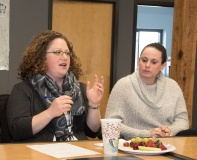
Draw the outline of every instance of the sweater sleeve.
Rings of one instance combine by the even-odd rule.
[[[26,94],[24,88],[19,86],[20,85],[15,85],[10,95],[9,102],[8,100],[7,112],[8,124],[12,137],[17,141],[25,139],[31,137],[33,137],[32,126],[32,116],[30,110],[30,102],[29,98]]]
[[[181,89],[177,83],[176,82],[172,83],[174,85],[169,88],[171,88],[170,92],[173,92],[174,89],[176,92],[177,93],[173,93],[179,96],[176,98],[176,102],[175,106],[173,123],[169,126],[167,127],[172,131],[173,135],[175,135],[179,132],[183,130],[185,130],[189,128],[189,125],[188,114],[185,101],[182,90]],[[175,99],[174,96],[173,98]]]
[[[134,117],[131,114],[129,110],[130,104],[126,103],[128,102],[128,98],[131,98],[132,96],[130,90],[133,88],[130,88],[131,85],[128,78],[123,78],[117,82],[113,88],[109,98],[106,110],[105,117],[106,118],[117,118],[122,120],[121,129],[121,138],[128,139],[129,139],[132,137],[140,136],[143,137],[149,137],[150,135],[150,130],[140,129],[133,128],[125,124],[126,120],[128,122],[132,122]]]

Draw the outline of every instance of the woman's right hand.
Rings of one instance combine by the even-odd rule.
[[[69,96],[64,95],[62,96],[61,96],[57,98],[55,98],[51,104],[52,105],[48,108],[48,112],[52,119],[53,118],[58,117],[62,115],[62,114],[71,110],[73,102],[71,97]]]

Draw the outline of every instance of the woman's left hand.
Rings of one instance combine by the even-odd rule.
[[[159,128],[160,128],[165,136],[173,136],[172,132],[171,131],[168,127],[164,126],[160,126]]]
[[[99,105],[104,93],[104,88],[103,86],[104,82],[104,78],[105,77],[101,76],[100,81],[99,83],[98,77],[96,74],[94,77],[94,83],[92,88],[91,88],[89,80],[87,83],[86,91],[87,97],[89,101],[89,105],[94,106],[94,107],[99,106]]]

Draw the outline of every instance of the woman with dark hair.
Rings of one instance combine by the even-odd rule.
[[[86,86],[78,81],[79,77],[83,75],[81,68],[81,62],[73,50],[72,45],[65,36],[58,32],[50,30],[46,30],[34,37],[23,54],[22,61],[19,66],[19,78],[23,81],[15,85],[12,90],[8,103],[7,113],[9,129],[14,141],[32,142],[41,141],[61,141],[80,140],[87,139],[87,136],[94,138],[99,134],[101,129],[100,119],[101,117],[99,108],[98,108],[104,92],[103,83],[104,85],[104,79],[101,75],[100,82],[97,75],[94,76],[94,81],[92,89],[89,80]]]
[[[139,59],[139,63],[138,70],[132,74],[125,77],[121,79],[117,82],[113,88],[108,101],[105,118],[117,118],[122,119],[121,133],[121,137],[127,139],[138,136],[143,137],[153,137],[172,136],[176,134],[181,131],[189,128],[188,115],[184,98],[183,94],[178,84],[173,80],[169,78],[165,77],[162,71],[166,64],[167,55],[166,54],[166,50],[161,44],[157,43],[151,43],[146,46],[142,51]]]

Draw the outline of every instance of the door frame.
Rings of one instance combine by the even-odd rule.
[[[174,0],[134,0],[134,11],[133,26],[133,38],[132,47],[133,45],[132,50],[132,54],[131,59],[132,57],[132,63],[133,65],[131,67],[131,71],[134,72],[135,70],[135,60],[136,40],[137,23],[137,19],[138,5],[142,5],[155,6],[172,7],[174,7]]]

